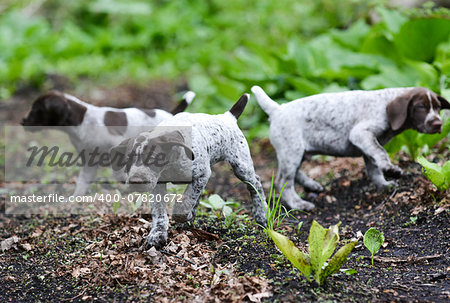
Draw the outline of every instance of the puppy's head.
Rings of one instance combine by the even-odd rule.
[[[87,109],[86,107],[72,100],[66,98],[63,93],[56,91],[51,91],[39,97],[34,101],[30,111],[26,117],[22,120],[21,124],[24,126],[35,126],[39,127],[50,126],[75,126],[81,124],[85,113]]]
[[[442,121],[439,114],[441,109],[450,109],[450,104],[446,99],[425,88],[418,87],[398,97],[389,103],[386,109],[388,118],[391,128],[395,131],[402,129],[412,128],[422,133],[429,133],[429,134],[441,132],[442,128]]]
[[[129,185],[130,191],[152,191],[160,179],[161,174],[166,170],[171,169],[175,157],[171,157],[174,153],[178,154],[180,147],[188,157],[193,161],[193,152],[185,143],[184,138],[179,131],[173,131],[156,137],[150,132],[143,133],[134,138],[127,139],[117,146],[111,149],[110,154],[111,162],[111,166],[117,179]]]

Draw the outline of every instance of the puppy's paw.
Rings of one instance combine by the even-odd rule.
[[[172,215],[172,219],[178,223],[184,223],[188,222],[193,221],[194,217],[194,216],[191,211],[187,213],[173,213]]]
[[[315,206],[313,203],[303,200],[299,198],[297,201],[297,199],[294,201],[286,201],[286,203],[291,209],[300,210],[304,210],[306,211],[311,210],[315,208]]]
[[[152,247],[154,247],[157,249],[161,249],[167,242],[167,231],[151,231],[149,235],[147,237],[145,243],[145,248],[148,249]]]
[[[403,170],[398,167],[399,166],[393,165],[392,164],[385,168],[383,168],[383,172],[386,177],[395,178],[400,178],[403,174]]]
[[[398,185],[399,184],[395,181],[386,181],[380,184],[376,184],[377,189],[380,190],[389,190],[397,187]]]
[[[185,221],[187,222],[179,223],[177,221],[176,225],[176,229],[179,230],[189,230],[194,226],[192,222],[193,221]]]
[[[323,192],[324,190],[323,186],[317,182],[310,180],[312,181],[305,184],[304,185],[305,189],[309,191],[316,192]]]

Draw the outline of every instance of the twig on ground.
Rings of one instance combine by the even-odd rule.
[[[74,297],[71,298],[61,299],[61,301],[73,301],[77,298],[81,296],[83,296],[86,291],[86,287],[82,292]]]
[[[434,255],[426,256],[421,257],[411,256],[405,258],[395,257],[388,257],[374,256],[374,260],[375,260],[379,262],[392,263],[407,263],[411,264],[414,263],[418,263],[427,260],[437,259],[443,256],[442,254],[438,254]]]
[[[390,196],[384,200],[383,201],[383,202],[379,204],[376,208],[377,209],[381,208],[385,203],[393,198],[397,192],[397,189],[399,188],[394,188],[394,190]]]

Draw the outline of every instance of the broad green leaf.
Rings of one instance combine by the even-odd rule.
[[[442,168],[437,164],[430,162],[423,157],[421,155],[417,160],[419,164],[423,167],[422,171],[425,176],[441,191],[446,189],[446,184],[444,175],[442,171]]]
[[[208,199],[208,201],[212,208],[216,210],[222,209],[226,204],[226,203],[219,195],[215,194],[212,194]]]
[[[447,40],[447,42],[444,42],[438,45],[436,52],[435,60],[433,64],[439,68],[444,75],[450,76],[450,40]],[[450,91],[448,88],[449,93],[446,97],[445,92],[445,87],[441,87],[441,95],[445,98],[449,99],[450,97]]]
[[[401,54],[410,59],[421,61],[432,62],[435,55],[437,45],[442,42],[447,41],[450,35],[450,19],[436,18],[422,18],[420,19],[411,20],[403,24],[400,30],[394,40],[397,47]]]
[[[322,227],[317,221],[313,220],[308,238],[310,258],[311,262],[312,271],[314,272],[314,276],[316,280],[320,277],[321,270],[324,263],[323,258],[323,250],[325,238],[327,234],[328,230]]]
[[[450,183],[450,161],[448,161],[443,165],[442,169],[442,173],[446,179],[447,185],[449,181]]]
[[[226,205],[224,206],[223,207],[222,212],[224,217],[226,218],[230,217],[230,216],[232,213],[233,212],[231,207],[230,207]]]
[[[363,242],[364,240],[364,244],[369,251],[370,251],[372,255],[376,254],[383,243],[384,241],[384,236],[381,232],[374,228],[369,228],[364,235]]]
[[[363,39],[366,37],[370,30],[370,28],[363,19],[359,19],[346,30],[331,30],[331,35],[334,39],[336,41],[342,45],[357,51],[360,49]]]
[[[394,34],[398,32],[403,24],[407,21],[407,18],[400,13],[400,12],[380,6],[376,7],[376,11],[381,17],[384,23],[391,34]]]
[[[327,266],[325,268],[322,274],[319,285],[320,284],[322,284],[325,280],[325,278],[333,274],[338,271],[343,264],[347,259],[348,256],[353,249],[356,245],[358,241],[354,241],[347,244],[339,249],[331,259]]]
[[[326,234],[324,239],[321,258],[320,263],[323,264],[328,261],[329,257],[330,258],[334,251],[339,241],[338,228],[340,224],[339,222],[338,224],[331,226],[330,227],[330,228],[326,230]]]
[[[306,277],[309,282],[310,278],[312,268],[310,264],[310,260],[307,254],[303,253],[296,247],[294,243],[285,236],[273,230],[268,229],[268,233],[275,244],[280,250],[295,267]]]
[[[296,90],[296,91],[304,93],[304,95],[311,95],[318,94],[322,92],[322,87],[315,82],[307,79],[298,77],[294,78],[295,77],[291,77],[286,79],[286,81],[292,85]]]

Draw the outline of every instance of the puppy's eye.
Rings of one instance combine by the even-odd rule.
[[[424,105],[420,105],[415,108],[418,110],[422,110],[420,111],[427,110],[427,109]]]

